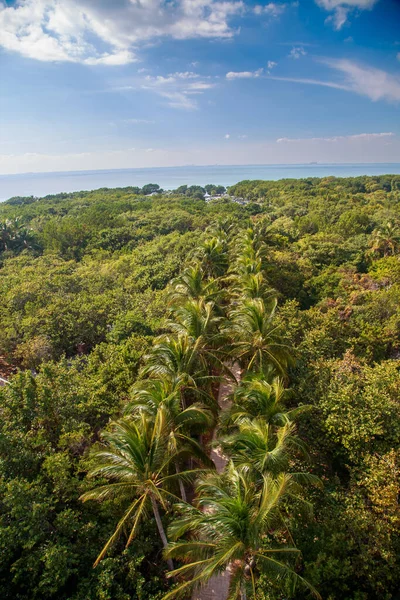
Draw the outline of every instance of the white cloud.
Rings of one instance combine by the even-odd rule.
[[[267,66],[268,72],[272,70],[273,68],[277,66],[277,63],[273,61],[270,60],[267,62]]]
[[[226,139],[230,139],[230,134],[225,134],[224,138]]]
[[[169,77],[172,77],[180,79],[191,79],[198,78],[201,76],[200,75],[194,72],[190,71],[185,71],[187,72],[176,72],[172,74],[169,75]]]
[[[231,79],[229,80],[238,79],[244,79],[257,78],[261,76],[263,72],[263,68],[261,68],[255,71],[249,71],[235,72],[231,71],[226,74],[226,79]]]
[[[189,110],[193,110],[199,107],[197,103],[191,96],[203,94],[207,90],[213,88],[215,84],[209,82],[199,80],[184,73],[176,73],[166,76],[156,76],[146,75],[143,81],[142,88],[153,92],[167,100],[168,105],[174,108]]]
[[[317,142],[333,142],[333,143],[345,141],[361,141],[366,142],[384,138],[393,137],[395,134],[391,132],[385,132],[381,133],[366,133],[351,135],[344,136],[324,137],[302,138],[279,138],[275,141],[278,143],[294,143]]]
[[[309,78],[285,77],[270,76],[270,79],[289,82],[322,86],[356,93],[367,97],[374,101],[383,100],[394,102],[400,102],[400,77],[390,74],[383,70],[368,66],[362,66],[352,61],[345,59],[320,59],[319,62],[325,64],[332,69],[337,71],[344,77],[339,81],[332,81]]]
[[[174,76],[170,75],[166,77],[160,75],[158,76],[154,76],[148,75],[145,77],[145,81],[154,86],[162,86],[177,82]]]
[[[356,10],[371,10],[378,1],[379,0],[315,0],[319,6],[327,11],[332,12],[332,15],[327,18],[326,22],[332,22],[335,29],[340,30],[347,22],[350,13]]]
[[[240,0],[176,0],[173,4],[167,0],[148,0],[144,2],[134,2],[130,0],[114,0],[110,2],[103,0],[19,0],[12,6],[6,6],[0,1],[0,46],[29,58],[44,61],[54,61],[77,62],[90,65],[120,65],[132,62],[141,43],[164,37],[179,39],[204,38],[231,38],[235,33],[228,23],[231,17],[244,11],[244,3]]]
[[[214,84],[210,83],[202,82],[198,81],[200,82],[196,82],[190,83],[188,84],[186,90],[189,91],[195,90],[196,91],[208,90],[214,87]]]
[[[349,91],[348,86],[338,83],[310,78],[283,77],[275,76],[268,77],[273,80],[286,82],[293,83],[305,84],[321,86],[348,91]]]
[[[398,102],[400,101],[400,77],[390,74],[383,70],[368,66],[362,66],[352,61],[345,59],[322,59],[321,62],[340,73],[344,76],[344,85],[349,90],[368,97],[373,101],[384,100]]]
[[[291,58],[295,59],[299,59],[301,56],[305,56],[307,53],[303,46],[294,46],[291,50],[288,56]]]
[[[178,91],[162,91],[158,94],[167,100],[170,107],[178,109],[190,110],[194,110],[198,107],[197,103],[186,94],[182,92]]]
[[[256,5],[254,8],[254,13],[257,15],[265,15],[276,18],[280,16],[286,9],[287,5],[278,3],[271,2],[263,6],[261,5]]]
[[[131,51],[123,50],[118,52],[112,53],[105,53],[100,56],[96,57],[90,57],[86,58],[83,62],[88,65],[103,65],[114,66],[127,64],[131,62],[136,61],[134,55]]]

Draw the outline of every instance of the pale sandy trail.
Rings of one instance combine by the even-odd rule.
[[[194,591],[192,595],[192,600],[226,600],[228,594],[230,577],[229,568],[220,574],[214,576],[203,586]],[[224,380],[221,384],[219,390],[218,401],[221,411],[228,409],[230,405],[228,398],[229,393],[232,391],[232,382],[228,380]],[[221,473],[224,469],[227,463],[227,459],[223,454],[219,447],[213,447],[210,455],[216,467],[217,472]],[[236,363],[231,369],[237,380],[240,380],[240,369]],[[216,430],[214,430],[212,442],[216,442]]]

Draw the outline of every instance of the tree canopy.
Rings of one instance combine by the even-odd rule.
[[[297,600],[320,596],[329,600],[396,600],[400,586],[400,515],[398,497],[400,470],[400,175],[370,177],[239,182],[220,198],[204,201],[205,192],[217,197],[225,191],[212,184],[164,192],[156,185],[12,199],[0,205],[0,376],[9,381],[0,387],[0,596],[8,600],[155,600],[190,597],[192,588],[228,571],[230,599]],[[218,473],[211,458],[217,445],[224,455],[225,467]],[[223,386],[229,387],[223,409],[219,401]]]

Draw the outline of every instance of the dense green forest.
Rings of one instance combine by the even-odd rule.
[[[155,600],[191,597],[191,588],[229,567],[230,599],[282,600],[321,597],[325,600],[395,600],[400,598],[400,449],[400,176],[240,182],[228,190],[229,196],[204,201],[204,189],[192,185],[166,194],[152,184],[144,188],[105,189],[37,198],[13,198],[0,205],[0,375],[9,379],[0,389],[0,596],[10,600]],[[218,444],[228,462],[222,472],[216,472],[210,456]],[[219,389],[230,385],[225,410],[218,405]],[[224,188],[210,185],[207,190],[218,195]]]

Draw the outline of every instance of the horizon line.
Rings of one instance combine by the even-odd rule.
[[[55,175],[85,173],[100,173],[128,171],[149,171],[159,169],[173,169],[196,168],[208,168],[217,167],[221,168],[244,167],[304,167],[345,166],[349,165],[356,166],[379,165],[400,165],[400,161],[396,162],[388,162],[384,161],[380,162],[373,161],[369,162],[337,162],[327,163],[310,161],[305,163],[246,163],[224,164],[212,163],[214,164],[202,164],[200,165],[192,164],[169,166],[137,167],[129,167],[106,169],[108,168],[96,169],[70,170],[52,171],[29,171],[17,173],[0,173],[0,177],[14,177],[30,175]]]

